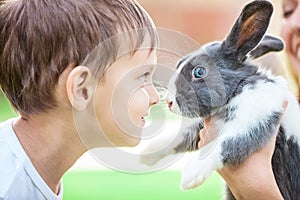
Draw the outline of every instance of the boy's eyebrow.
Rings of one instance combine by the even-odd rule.
[[[144,71],[151,71],[149,72],[155,71],[156,65],[157,64],[146,64],[148,65],[144,65],[140,66],[140,69]]]

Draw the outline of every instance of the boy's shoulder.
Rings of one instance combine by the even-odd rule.
[[[42,199],[57,200],[62,199],[62,190],[58,196],[53,193],[40,176],[34,167],[26,153],[19,142],[18,138],[13,129],[13,123],[17,118],[13,118],[0,123],[0,185],[0,199]]]
[[[1,187],[0,188],[0,198],[5,198],[6,193],[8,192],[16,177],[17,177],[21,167],[21,163],[18,159],[14,153],[12,149],[14,148],[13,146],[11,137],[14,133],[12,127],[13,118],[9,120],[0,123],[0,164],[1,162],[0,169],[0,177],[1,175],[0,183]]]

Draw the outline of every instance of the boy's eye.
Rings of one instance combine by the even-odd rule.
[[[139,77],[139,79],[145,83],[152,81],[151,80],[151,74],[148,72]]]

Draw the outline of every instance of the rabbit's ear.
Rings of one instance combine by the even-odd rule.
[[[261,0],[256,0],[246,5],[243,9],[241,13],[223,44],[225,48],[224,51],[233,57],[234,54],[239,61],[243,61],[246,57],[247,53],[248,53],[257,46],[260,41],[263,37],[268,27],[271,16],[273,11],[273,7],[271,3],[267,1]]]
[[[251,58],[255,59],[262,56],[267,53],[271,52],[272,51],[279,51],[283,50],[284,46],[284,44],[281,39],[269,35],[265,35],[264,37],[257,47],[249,53],[249,54]]]

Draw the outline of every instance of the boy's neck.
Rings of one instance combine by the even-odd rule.
[[[82,144],[76,131],[71,112],[70,115],[66,115],[66,112],[58,112],[53,110],[48,112],[45,114],[41,114],[28,117],[21,117],[14,123],[13,127],[20,142],[37,171],[53,192],[57,194],[59,189],[59,183],[63,175],[87,149]]]

